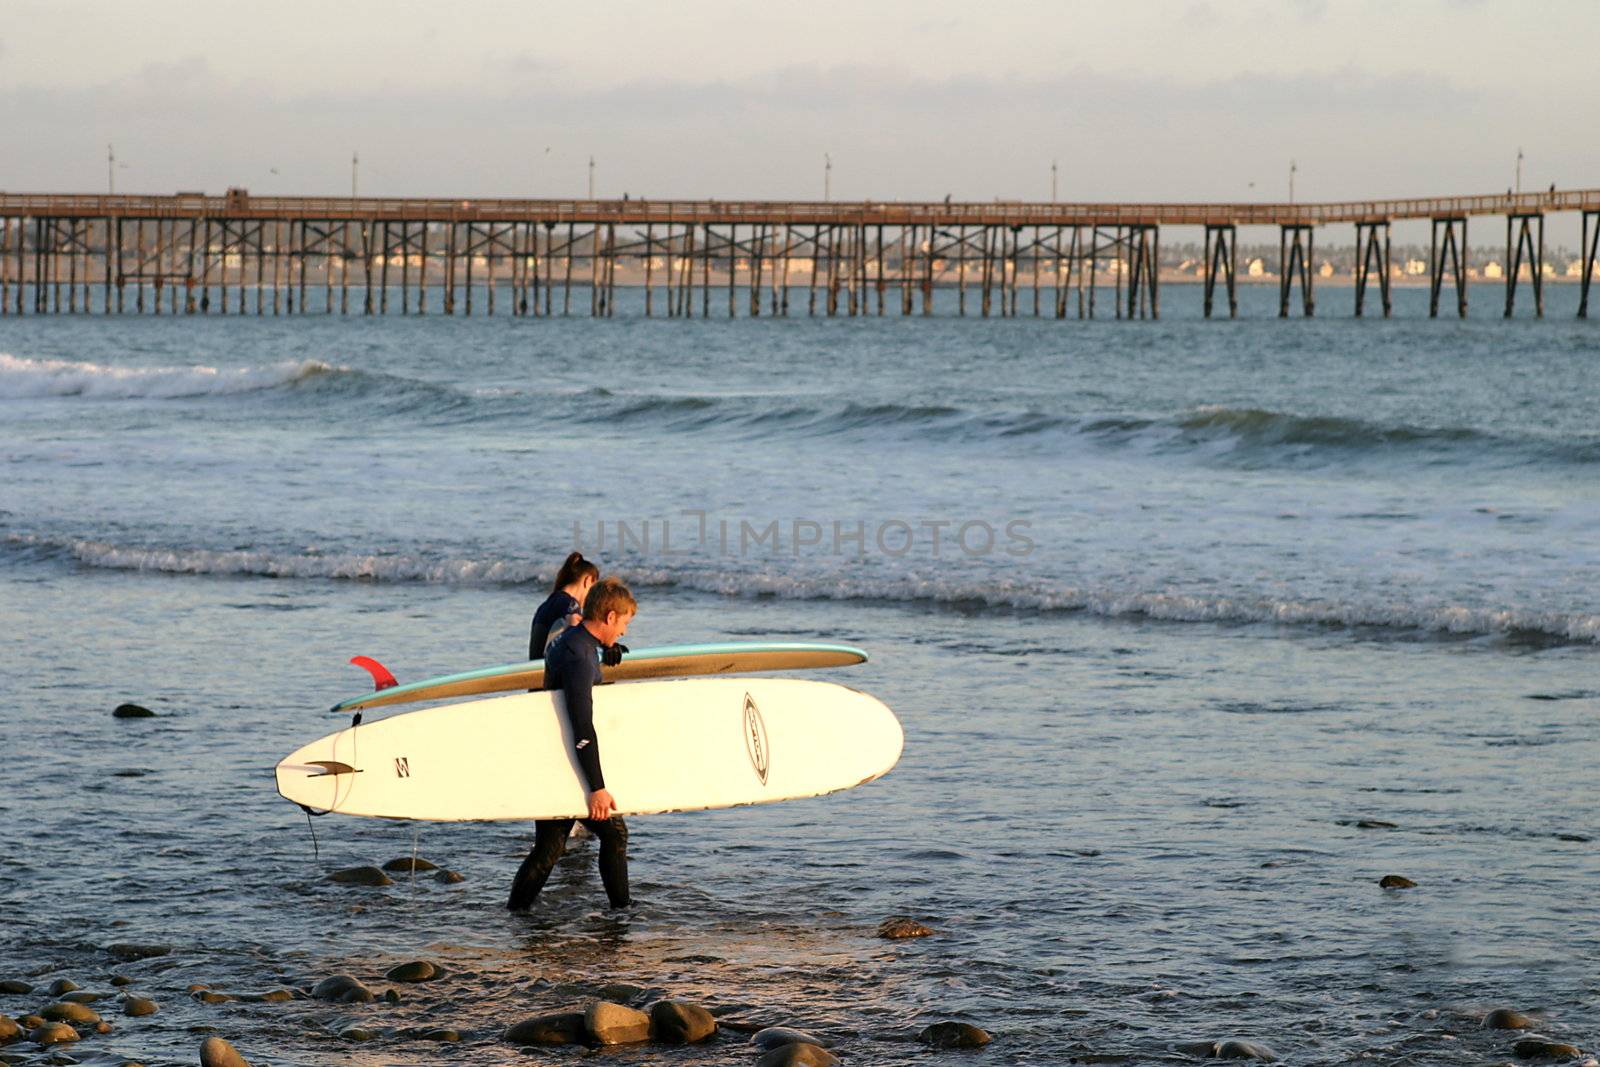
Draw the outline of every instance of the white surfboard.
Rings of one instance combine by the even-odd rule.
[[[872,696],[836,684],[796,679],[699,678],[601,686],[594,690],[594,717],[605,778],[621,815],[728,807],[827,794],[869,782],[895,766],[903,747],[903,731],[893,712]],[[341,730],[301,748],[276,765],[279,794],[311,810],[377,817],[448,821],[580,817],[587,814],[587,789],[577,762],[561,693],[547,690],[408,712]]]

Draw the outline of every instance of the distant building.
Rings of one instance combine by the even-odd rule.
[[[1504,270],[1498,262],[1494,261],[1490,261],[1483,269],[1483,276],[1487,279],[1500,279],[1504,277]]]
[[[1323,278],[1332,278],[1335,273],[1334,265],[1330,262],[1324,261],[1318,270],[1318,275]]]
[[[1265,266],[1262,259],[1257,258],[1250,261],[1247,268],[1247,276],[1252,277],[1263,277],[1266,273]]]
[[[1428,266],[1425,261],[1418,259],[1408,259],[1404,266],[1404,270],[1407,275],[1419,276],[1427,273]]]

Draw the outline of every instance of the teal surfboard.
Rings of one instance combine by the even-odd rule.
[[[628,652],[618,665],[601,667],[604,683],[650,679],[836,667],[866,662],[867,654],[858,648],[836,644],[799,642],[681,644]],[[442,676],[405,684],[391,684],[374,692],[345,700],[333,706],[332,712],[350,712],[383,706],[521,690],[537,690],[543,688],[543,660],[531,660]],[[386,672],[382,672],[379,685],[390,680]],[[364,668],[372,671],[373,661],[368,660]]]

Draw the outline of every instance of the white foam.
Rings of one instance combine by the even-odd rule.
[[[283,385],[336,369],[320,361],[289,361],[261,367],[220,368],[202,365],[162,367],[124,367],[77,361],[21,358],[0,352],[0,399],[22,399],[48,397],[83,397],[109,399],[144,398],[165,399],[243,393]]]

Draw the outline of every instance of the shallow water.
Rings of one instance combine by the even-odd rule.
[[[985,1062],[1188,1061],[1174,1043],[1239,1036],[1272,1045],[1289,1063],[1475,1063],[1508,1058],[1512,1035],[1479,1029],[1483,1013],[1502,1004],[1536,1014],[1542,1032],[1589,1049],[1599,1041],[1594,766],[1599,757],[1600,337],[1555,291],[1547,320],[1426,321],[1424,293],[1399,292],[1396,320],[1273,321],[1255,290],[1241,322],[1197,322],[1184,289],[1167,294],[1161,323],[1013,321],[614,321],[67,318],[0,320],[0,622],[13,637],[0,657],[1,741],[13,757],[0,800],[14,859],[0,869],[0,977],[70,978],[99,991],[119,972],[163,1009],[82,1046],[155,1062],[192,1062],[201,1033],[215,1029],[258,1064],[525,1062],[498,1034],[523,1016],[564,1008],[619,980],[702,1001],[737,1021],[793,1023],[833,1039],[849,1064],[903,1063],[928,1022],[964,1018],[996,1033]],[[828,799],[632,820],[636,909],[605,912],[590,848],[577,847],[531,918],[506,915],[503,896],[532,828],[307,818],[273,792],[271,764],[334,725],[323,709],[363,687],[349,655],[375,654],[405,680],[512,659],[575,522],[581,544],[635,584],[643,604],[629,643],[820,638],[862,644],[872,662],[825,676],[876,693],[900,714],[908,736],[902,763],[882,781]],[[392,1006],[192,1002],[187,984],[251,993],[350,972],[382,991],[387,967],[421,957],[449,970]],[[380,890],[328,884],[330,870],[408,855],[418,853],[467,876],[458,886],[420,876]],[[707,1064],[747,1059],[735,1033],[702,1050],[616,1050],[608,1061]],[[928,922],[937,937],[891,944],[873,936],[881,919],[901,912]],[[461,1046],[394,1036],[422,1022],[461,1030]],[[170,943],[171,955],[125,964],[106,945]],[[370,1045],[337,1038],[354,1021],[386,1032]],[[153,707],[152,720],[111,719],[123,699]],[[0,995],[0,1013],[23,1015],[43,998]],[[1389,872],[1417,880],[1413,891],[1379,890]]]

